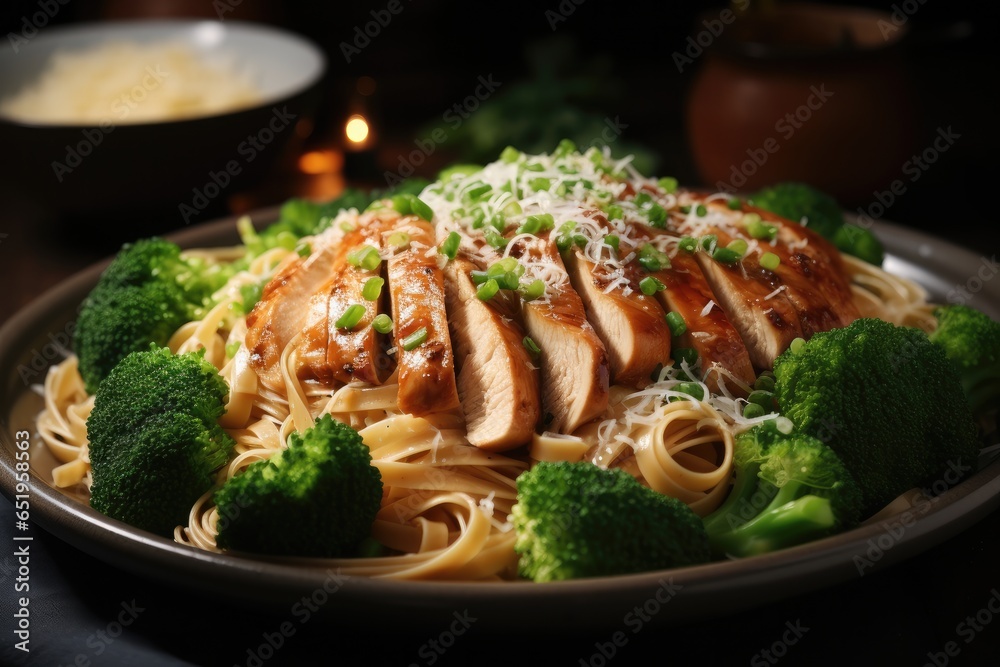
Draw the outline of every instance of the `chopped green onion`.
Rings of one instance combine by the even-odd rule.
[[[402,346],[405,351],[409,351],[424,343],[426,341],[428,334],[426,327],[421,327],[421,328],[407,336],[402,341]]]
[[[479,202],[492,191],[492,187],[488,184],[481,181],[477,181],[462,191],[462,199],[466,202]]]
[[[381,258],[377,249],[369,244],[351,251],[348,255],[347,260],[351,265],[364,270],[372,271],[379,267],[381,263]]]
[[[456,257],[461,241],[461,236],[457,231],[453,231],[448,234],[445,240],[441,245],[440,252],[445,255],[450,259],[454,259]]]
[[[637,260],[642,267],[651,272],[655,272],[665,268],[669,268],[671,264],[669,257],[650,243],[646,243],[640,249],[637,254]]]
[[[554,152],[554,157],[563,157],[571,154],[577,151],[577,146],[575,142],[567,138],[563,138],[558,144]]]
[[[686,323],[681,315],[674,311],[666,313],[666,321],[670,329],[673,336],[677,336],[681,335],[687,331]]]
[[[775,387],[775,382],[773,377],[762,374],[756,378],[753,386],[755,390],[759,390],[773,392]]]
[[[376,316],[372,322],[372,327],[379,333],[386,334],[392,331],[393,327],[393,320],[386,314],[383,313]]]
[[[703,217],[707,215],[707,209],[704,205],[700,204],[695,209],[696,216]]]
[[[491,278],[490,277],[487,271],[476,270],[472,270],[470,274],[472,280],[474,284],[481,285]]]
[[[741,257],[746,254],[748,248],[748,244],[746,240],[737,238],[729,242],[726,247],[727,248],[735,252],[739,253]]]
[[[766,240],[773,240],[777,234],[777,227],[761,221],[756,221],[748,224],[746,228],[747,232],[752,238]]]
[[[659,179],[658,183],[659,187],[669,194],[673,193],[677,190],[678,186],[678,182],[676,178],[670,177],[664,177]]]
[[[700,244],[703,250],[710,252],[714,250],[717,245],[718,241],[717,236],[713,234],[708,234],[700,238]]]
[[[694,253],[697,249],[698,243],[697,239],[689,236],[683,236],[679,241],[678,246],[680,250],[690,253]]]
[[[529,215],[524,220],[517,230],[517,233],[524,233],[535,234],[540,231],[546,231],[551,230],[554,226],[554,218],[551,214],[545,213],[543,214]]]
[[[508,242],[508,240],[492,227],[486,227],[484,230],[484,237],[487,243],[493,248],[498,249],[505,247]]]
[[[535,191],[548,191],[551,187],[551,180],[548,178],[540,177],[529,180],[528,184],[531,189]]]
[[[377,300],[381,292],[384,283],[384,279],[376,276],[368,279],[363,286],[362,293],[363,298],[368,301],[373,301]]]
[[[514,163],[519,159],[522,153],[517,149],[512,146],[508,146],[504,148],[499,157],[500,160],[505,163]]]
[[[694,382],[679,382],[674,389],[675,391],[689,395],[699,401],[703,400],[705,395],[704,392],[704,388],[700,383]]]
[[[743,409],[743,417],[747,419],[753,419],[764,416],[767,412],[763,407],[755,403],[748,403]]]
[[[532,301],[542,296],[545,292],[545,283],[540,279],[536,279],[526,286],[522,286],[519,290],[522,297],[525,301]]]
[[[538,162],[531,162],[533,163],[528,163],[523,166],[526,171],[538,172],[544,170],[544,166]]]
[[[619,249],[619,237],[616,235],[606,235],[604,239],[604,243],[609,246],[613,249],[617,256]]]
[[[516,271],[520,265],[517,259],[513,257],[506,257],[490,265],[487,272],[490,278],[501,276],[506,273]]]
[[[773,411],[776,406],[773,392],[757,389],[750,393],[747,399],[748,402],[757,404],[764,408],[769,412]]]
[[[607,207],[606,213],[608,220],[624,220],[624,213],[622,207],[617,205],[612,205]]]
[[[767,252],[761,255],[759,262],[762,267],[773,272],[780,264],[780,257],[773,253]]]
[[[364,316],[366,312],[365,306],[358,304],[351,304],[345,311],[335,322],[335,326],[339,329],[351,330],[355,328]]]
[[[727,205],[730,210],[740,210],[742,207],[742,203],[740,199],[734,197],[727,201]]]
[[[387,238],[387,243],[397,249],[404,249],[410,245],[410,236],[405,232],[394,232]]]
[[[679,366],[683,363],[692,366],[696,364],[699,356],[697,350],[693,348],[674,348],[671,354],[672,358]]]
[[[457,177],[469,176],[483,169],[480,165],[472,164],[455,164],[444,169],[439,172],[436,180],[446,182],[454,179]]]
[[[666,286],[659,280],[652,276],[647,276],[640,281],[639,286],[642,293],[648,296],[652,296],[657,292],[663,290]]]
[[[347,221],[344,221],[339,224],[339,227],[343,232],[348,233],[353,231],[356,229],[355,225]]]
[[[481,300],[486,301],[492,298],[499,291],[500,287],[498,282],[495,278],[491,278],[479,286],[477,290],[477,297]]]
[[[712,258],[717,261],[724,264],[733,264],[737,262],[742,258],[742,254],[728,248],[717,248],[712,254]]]
[[[391,198],[392,208],[403,215],[413,214],[429,222],[433,220],[433,209],[413,194],[405,193],[404,194],[396,195]]]
[[[575,234],[572,238],[574,244],[581,248],[585,248],[588,243],[587,237],[582,234]]]
[[[525,336],[522,342],[524,346],[533,356],[537,356],[541,351],[537,344],[529,336]]]
[[[654,202],[648,206],[646,213],[650,225],[656,228],[665,228],[666,224],[667,214],[666,209],[658,203]]]

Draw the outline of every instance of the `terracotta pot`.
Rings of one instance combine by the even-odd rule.
[[[914,92],[903,53],[908,24],[889,14],[859,8],[793,3],[738,16],[725,27],[701,57],[686,105],[687,129],[694,163],[706,186],[733,191],[748,191],[783,180],[803,180],[836,196],[845,205],[867,202],[873,192],[899,176],[904,163],[915,150],[919,125]]]

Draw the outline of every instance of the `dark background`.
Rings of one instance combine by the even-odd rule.
[[[71,2],[61,7],[52,24],[144,14],[216,17],[217,8],[229,4],[226,20],[267,20],[313,38],[328,54],[330,69],[323,102],[310,142],[319,147],[338,142],[342,123],[357,101],[355,82],[366,75],[377,81],[376,94],[364,100],[380,137],[374,167],[344,175],[343,185],[380,185],[380,175],[441,122],[444,111],[470,94],[479,76],[492,76],[504,91],[522,91],[523,109],[506,105],[502,116],[508,136],[479,138],[489,147],[510,138],[543,140],[531,133],[539,110],[570,109],[574,121],[620,117],[627,125],[620,145],[635,148],[661,175],[675,175],[683,184],[701,185],[686,133],[683,107],[701,62],[679,74],[671,58],[699,28],[698,17],[705,9],[721,10],[722,3],[634,3],[563,0],[574,11],[553,30],[545,11],[559,12],[559,2],[516,3],[402,2],[404,10],[348,64],[339,46],[389,3],[173,2]],[[703,623],[642,635],[607,664],[765,664],[757,654],[781,636],[787,622],[800,621],[811,630],[778,662],[807,665],[922,665],[956,636],[957,624],[984,608],[1000,583],[997,555],[1000,516],[994,515],[947,543],[882,572],[807,596],[789,592],[789,601]],[[36,664],[64,664],[84,652],[98,665],[245,664],[245,650],[282,620],[242,612],[219,600],[201,600],[118,571],[36,530],[33,582],[40,592],[32,606]],[[984,3],[925,0],[906,23],[919,37],[905,54],[919,99],[912,110],[921,147],[931,143],[939,127],[952,126],[962,137],[923,178],[890,206],[883,216],[992,257],[1000,246],[994,202],[997,147],[995,14],[985,14]],[[81,238],[51,232],[74,224],[73,219],[54,221],[16,193],[2,187],[0,217],[0,316],[4,319],[65,277],[112,252],[125,238],[112,230]],[[379,628],[377,637],[322,627],[317,622],[295,637],[270,664],[411,664],[428,635],[403,628]],[[553,627],[520,636],[497,636],[477,627],[436,664],[544,664],[576,666],[606,637],[576,634],[553,618]],[[86,637],[115,618],[121,601],[135,598],[149,611],[99,658],[86,646]],[[206,211],[205,219],[249,205],[272,206],[301,191],[302,183],[282,170],[224,210]],[[1000,621],[984,627],[948,664],[993,665],[1000,650]],[[452,136],[424,166],[424,176],[448,160],[476,154],[472,134]],[[39,2],[5,1],[2,35],[18,30],[23,17],[38,11]],[[2,574],[4,623],[0,629],[0,664],[18,657],[10,648],[9,615],[10,578]],[[151,214],[135,221],[135,235],[164,222]],[[904,3],[854,3],[893,11]],[[4,542],[8,545],[11,520],[3,518]],[[841,202],[851,211],[871,200]],[[523,116],[527,129],[512,122]]]

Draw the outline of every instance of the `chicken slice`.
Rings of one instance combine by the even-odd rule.
[[[391,234],[406,234],[409,242],[388,258],[386,270],[395,332],[399,390],[398,405],[403,412],[419,416],[431,413],[453,410],[459,407],[459,396],[456,382],[455,363],[446,311],[444,276],[438,261],[439,254],[435,242],[435,231],[429,223],[414,216],[406,216],[392,229]],[[419,336],[422,331],[424,340],[410,350],[403,344],[410,336]]]
[[[696,349],[701,364],[702,378],[713,393],[721,393],[723,384],[732,393],[738,395],[745,393],[743,385],[752,386],[756,375],[746,346],[737,330],[716,298],[695,258],[682,250],[671,257],[671,266],[651,273],[666,286],[657,296],[666,312],[676,312],[685,322],[685,331],[676,338],[677,347]],[[729,376],[737,381],[729,381]]]
[[[573,286],[583,302],[588,319],[603,343],[608,355],[611,382],[638,389],[649,383],[657,367],[670,363],[671,333],[662,307],[654,296],[648,296],[640,290],[639,282],[644,277],[632,262],[618,269],[596,264],[588,260],[581,249],[574,247],[563,256]]]
[[[274,276],[265,286],[257,303],[246,317],[247,330],[245,343],[250,353],[250,364],[264,385],[277,391],[283,384],[280,367],[281,356],[285,349],[303,330],[307,322],[325,314],[317,311],[313,298],[328,281],[331,265],[339,250],[340,230],[330,229],[313,238],[311,253],[303,258],[295,254],[277,270]]]
[[[452,341],[456,357],[458,391],[467,426],[467,437],[472,444],[480,448],[493,451],[509,450],[530,442],[541,417],[540,383],[539,372],[523,342],[525,334],[519,319],[518,304],[500,293],[488,301],[477,299],[477,288],[470,277],[471,271],[478,267],[470,260],[459,257],[448,262],[444,269],[446,304]]]
[[[574,289],[556,246],[547,233],[537,237],[518,236],[512,244],[509,254],[547,272],[550,277],[544,297],[524,303],[522,309],[526,330],[540,351],[542,401],[544,413],[543,426],[546,430],[562,433],[571,433],[583,424],[603,414],[609,402],[610,370],[606,348],[589,320],[581,297]]]

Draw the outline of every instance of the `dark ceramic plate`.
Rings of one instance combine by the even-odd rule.
[[[48,483],[52,461],[34,430],[33,416],[41,403],[29,386],[40,381],[45,367],[57,360],[56,343],[70,331],[76,308],[104,267],[105,262],[79,273],[26,308],[0,329],[0,395],[2,490],[9,499],[15,496],[17,431],[31,432],[30,520],[70,544],[121,569],[165,583],[260,610],[287,614],[305,597],[325,602],[326,618],[366,626],[396,622],[439,628],[464,610],[497,630],[544,627],[555,617],[568,627],[597,629],[631,622],[675,624],[736,612],[864,576],[918,554],[969,528],[1000,505],[1000,461],[984,462],[974,476],[911,508],[903,507],[850,532],[769,555],[646,574],[546,584],[507,583],[399,582],[345,577],[323,567],[298,567],[195,550],[135,529],[101,515]],[[889,252],[885,268],[921,282],[938,301],[960,294],[993,317],[1000,317],[1000,280],[992,281],[986,257],[892,223],[877,222],[874,228]],[[182,247],[236,244],[235,219],[225,219],[172,236]],[[253,216],[258,227],[276,219],[277,209],[268,209]]]

